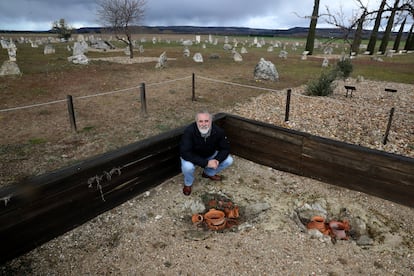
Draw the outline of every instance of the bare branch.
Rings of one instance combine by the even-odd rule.
[[[130,57],[133,58],[133,46],[131,36],[131,27],[138,24],[143,19],[144,15],[146,0],[97,0],[98,9],[96,14],[105,27],[111,27],[115,33],[117,39],[125,43],[129,46],[130,52]],[[126,39],[121,36],[121,34],[125,35]]]

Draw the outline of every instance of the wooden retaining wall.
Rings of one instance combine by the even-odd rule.
[[[231,143],[232,153],[260,164],[339,186],[354,190],[359,191],[414,208],[414,158],[384,152],[312,135],[234,116],[228,115],[221,125],[225,129]]]
[[[25,182],[0,189],[0,264],[20,255],[108,210],[180,173],[180,166],[178,149],[180,140],[184,127],[132,144],[122,148],[84,161],[78,164],[36,177]],[[414,207],[414,159],[335,141],[227,114],[216,114],[216,123],[225,129],[230,140],[233,154],[266,166],[326,182],[373,195],[405,205]]]

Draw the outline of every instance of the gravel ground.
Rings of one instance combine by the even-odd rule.
[[[0,274],[11,275],[258,275],[414,275],[414,209],[364,194],[265,167],[235,156],[234,165],[223,173],[224,181],[214,182],[198,177],[190,197],[182,195],[182,175],[178,175],[159,186],[103,214],[75,229],[0,267]],[[254,98],[248,103],[227,111],[234,114],[331,138],[399,154],[414,157],[414,113],[412,105],[414,101],[414,85],[349,80],[347,84],[356,86],[357,90],[352,98],[344,96],[343,83],[338,83],[338,87],[333,96],[328,98],[308,97],[303,96],[301,87],[293,89],[290,119],[289,123],[283,123],[285,95],[283,91],[270,93]],[[330,218],[337,218],[345,208],[350,218],[362,221],[372,242],[362,244],[352,237],[348,240],[336,240],[311,234],[295,218],[295,213],[302,208],[315,203],[323,207]],[[241,208],[239,225],[220,233],[196,227],[191,223],[191,214],[203,211],[202,197],[211,193],[225,195]],[[387,145],[383,145],[382,141],[391,107],[395,107],[394,118]],[[385,86],[397,89],[397,93],[387,94],[384,90]]]

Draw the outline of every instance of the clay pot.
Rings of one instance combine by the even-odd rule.
[[[224,210],[226,217],[231,219],[236,218],[240,217],[239,216],[239,210],[238,206],[233,207],[235,208],[225,208]]]
[[[346,222],[334,221],[332,221],[328,223],[334,237],[338,239],[347,240],[348,238],[347,233],[346,235],[346,230],[349,230],[349,224],[346,220]]]
[[[202,222],[203,220],[203,216],[199,214],[193,214],[192,217],[192,223],[194,224],[198,224]]]
[[[325,230],[325,219],[323,217],[319,216],[315,216],[313,217],[312,217],[310,222],[307,224],[307,228],[310,229],[317,229],[321,231],[321,232]]]
[[[310,229],[316,229],[320,231],[321,233],[325,234],[329,234],[329,229],[326,227],[325,220],[322,216],[313,216],[311,220],[307,225],[307,228]]]
[[[204,215],[204,219],[208,227],[213,230],[220,230],[225,228],[226,226],[226,222],[225,213],[222,211],[212,208]]]

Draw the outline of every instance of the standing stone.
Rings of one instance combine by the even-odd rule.
[[[77,41],[79,42],[75,42],[73,48],[73,56],[80,55],[87,53],[88,49],[88,44],[84,41]]]
[[[246,48],[244,47],[242,47],[240,51],[241,54],[247,54],[248,52]]]
[[[55,53],[55,48],[52,46],[54,45],[48,44],[46,46],[45,44],[44,51],[44,55],[53,54]]]
[[[167,62],[168,58],[167,57],[166,52],[164,52],[160,55],[158,63],[156,64],[155,68],[160,69],[164,68],[165,67],[166,67]]]
[[[254,70],[254,79],[257,80],[261,79],[266,80],[277,81],[279,80],[279,76],[277,71],[275,65],[269,61],[267,61],[263,58],[261,58],[259,62],[256,66]]]
[[[128,46],[124,48],[124,53],[126,56],[130,56],[130,51],[129,46]]]
[[[3,49],[8,49],[9,45],[8,41],[4,39],[0,39],[0,43]]]
[[[202,63],[203,62],[203,58],[201,53],[195,53],[193,57],[193,60],[198,63]]]
[[[17,47],[16,46],[12,41],[9,45],[8,50],[7,48],[8,52],[9,58],[10,61],[14,61],[14,62],[18,59],[16,58],[17,52],[16,54],[17,50]]]
[[[227,51],[232,49],[234,47],[230,44],[226,43],[223,45],[223,49]]]
[[[192,46],[193,44],[192,40],[184,40],[182,43],[183,46]]]
[[[281,50],[279,54],[279,57],[283,59],[287,59],[288,55],[288,52],[284,50]]]
[[[69,57],[68,56],[68,61],[71,62],[73,62],[75,64],[82,64],[84,65],[89,63],[89,59],[86,57],[84,53],[86,53],[88,50],[88,44],[83,39],[82,41],[83,36],[78,36],[78,41],[74,43],[73,51],[73,55]]]
[[[241,54],[236,51],[234,51],[233,54],[233,59],[235,62],[239,62],[243,61],[243,59],[241,55]]]
[[[331,55],[333,52],[333,48],[329,46],[325,48],[324,49],[324,54],[327,55]]]
[[[183,56],[186,57],[190,57],[190,50],[186,47],[183,52]]]
[[[329,59],[326,57],[325,57],[322,63],[322,67],[328,67],[329,65]]]
[[[20,75],[21,73],[19,68],[15,61],[5,60],[7,61],[4,61],[0,69],[0,76],[13,75]]]
[[[138,47],[138,52],[139,50],[140,54],[144,53],[144,48],[142,44],[141,43]]]
[[[31,43],[31,47],[34,48],[38,48],[38,44],[36,42],[32,41],[29,43]]]

